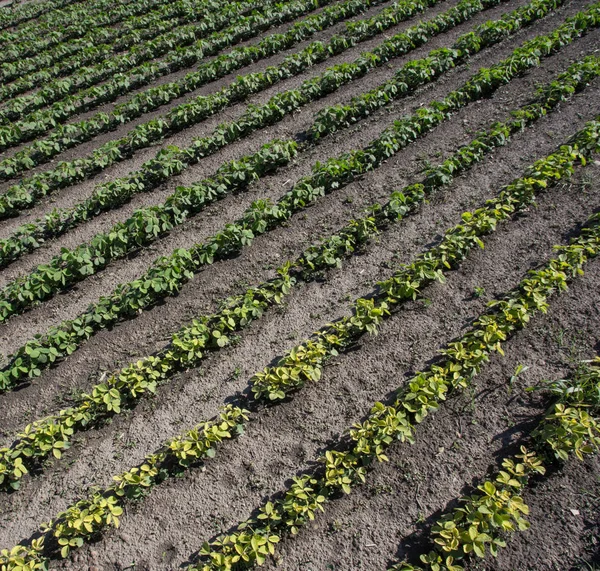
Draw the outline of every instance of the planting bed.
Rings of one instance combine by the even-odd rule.
[[[581,0],[287,0],[278,2],[46,0],[0,7],[0,571],[73,570],[117,571],[267,569],[306,570],[583,570],[600,568],[600,196],[600,4]]]

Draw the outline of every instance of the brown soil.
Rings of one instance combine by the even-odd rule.
[[[217,457],[154,489],[145,499],[128,507],[120,525],[50,568],[69,570],[179,569],[207,541],[249,516],[263,501],[284,489],[292,477],[312,468],[323,449],[336,443],[351,425],[365,417],[373,403],[389,396],[411,373],[426,366],[449,341],[462,333],[490,300],[513,288],[527,270],[544,262],[583,220],[600,208],[600,165],[599,161],[577,171],[572,180],[549,190],[526,213],[503,225],[442,284],[427,288],[424,301],[407,304],[383,325],[378,336],[363,339],[356,349],[333,360],[318,384],[306,388],[286,402],[257,413],[244,436],[219,448]],[[600,352],[600,260],[594,260],[566,293],[553,298],[549,314],[536,316],[528,327],[505,344],[506,357],[494,356],[476,380],[474,392],[451,399],[418,428],[416,445],[396,444],[389,451],[390,462],[375,466],[364,486],[329,504],[311,525],[281,543],[277,560],[268,562],[265,569],[374,571],[406,557],[415,562],[427,547],[427,534],[434,520],[485,478],[504,456],[512,454],[547,406],[542,398],[523,389],[544,379],[568,376],[578,361]],[[350,300],[369,293],[377,281],[391,274],[390,264],[406,262],[440,238],[442,232],[517,176],[535,159],[547,155],[600,112],[600,81],[596,80],[582,93],[517,136],[406,219],[320,281],[297,287],[280,310],[271,311],[242,334],[237,344],[207,358],[200,368],[177,375],[153,397],[103,426],[79,435],[61,461],[48,463],[41,474],[26,478],[18,493],[0,495],[0,548],[13,546],[84,494],[89,485],[109,485],[112,476],[135,464],[167,438],[214,414],[222,402],[247,389],[249,377],[326,323],[347,313]],[[599,31],[579,40],[498,91],[495,96],[467,108],[364,178],[326,197],[283,227],[259,238],[237,258],[212,265],[184,287],[180,295],[112,329],[99,333],[72,356],[24,388],[0,396],[0,431],[4,443],[25,424],[63,407],[73,390],[88,389],[104,373],[163,347],[173,331],[193,317],[213,310],[220,299],[271,276],[270,269],[336,229],[367,206],[415,179],[428,162],[435,164],[494,120],[506,118],[508,111],[528,101],[538,84],[545,83],[575,60],[600,49]],[[301,154],[293,164],[252,186],[250,190],[213,205],[156,244],[0,327],[0,349],[5,355],[61,319],[74,316],[117,284],[136,277],[158,256],[202,240],[239,215],[254,199],[278,196],[317,162],[366,144],[393,120],[455,89],[479,68],[505,58],[519,43],[551,29],[586,5],[577,0],[427,87]],[[599,564],[600,484],[598,458],[571,460],[534,484],[525,495],[532,528],[512,535],[497,560],[473,561],[469,568],[507,571],[585,569]],[[304,130],[320,108],[343,101],[390,77],[401,64],[451,42],[474,25],[524,3],[519,0],[498,7],[323,100],[200,163],[166,185],[92,221],[0,272],[0,286],[65,248],[75,246],[142,206],[159,202],[177,187],[211,174],[223,162],[247,154],[274,137],[291,138]],[[96,179],[65,189],[19,218],[0,223],[0,236],[56,206],[70,205],[90,193],[97,182],[127,173],[155,154],[156,146],[108,170]],[[378,38],[251,99],[255,104],[377,44]],[[244,111],[241,105],[163,142],[182,145]],[[81,156],[120,130],[63,154],[65,159]],[[519,363],[529,367],[510,388],[509,381]],[[199,91],[207,94],[232,81],[230,76]],[[241,71],[259,70],[282,59],[278,57]],[[486,293],[474,296],[476,286]]]

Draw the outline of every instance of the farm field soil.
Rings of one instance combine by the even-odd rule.
[[[219,445],[216,455],[153,488],[146,496],[127,504],[118,529],[108,529],[64,558],[51,559],[48,568],[69,571],[178,570],[195,561],[203,542],[227,532],[290,484],[291,478],[316,468],[318,458],[367,416],[373,403],[389,398],[405,381],[432,363],[447,344],[464,333],[489,302],[509,292],[527,273],[554,256],[553,245],[566,243],[592,213],[600,211],[600,154],[536,198],[536,202],[485,238],[485,248],[472,251],[444,283],[434,283],[383,322],[376,336],[366,336],[326,364],[321,378],[284,401],[258,410],[240,437]],[[86,495],[91,486],[107,487],[114,476],[138,464],[166,440],[215,414],[224,402],[246,403],[250,379],[321,327],[348,314],[351,301],[375,292],[377,283],[439,241],[446,230],[459,223],[463,212],[477,208],[600,115],[600,77],[520,133],[434,195],[406,219],[393,224],[334,269],[294,288],[284,301],[241,332],[233,345],[206,355],[198,367],[182,371],[132,408],[74,436],[72,446],[23,480],[17,492],[0,492],[0,550],[29,539],[40,526]],[[430,527],[462,497],[471,493],[519,444],[548,409],[547,394],[525,390],[545,379],[569,378],[579,363],[600,353],[600,258],[592,259],[564,293],[552,297],[547,314],[539,314],[503,345],[505,355],[494,354],[468,390],[450,399],[418,427],[415,445],[397,442],[387,450],[388,462],[374,464],[365,484],[333,501],[295,536],[285,536],[262,568],[271,571],[376,571],[431,550]],[[0,445],[8,445],[24,425],[65,408],[111,373],[165,347],[174,332],[195,317],[215,312],[221,300],[272,277],[275,268],[364,213],[364,209],[423,176],[424,169],[441,162],[495,121],[504,121],[572,63],[588,55],[600,56],[600,29],[594,29],[481,100],[466,106],[372,171],[331,192],[278,227],[258,237],[238,254],[203,268],[178,293],[134,317],[95,334],[74,353],[23,386],[0,395]],[[289,165],[208,206],[163,237],[27,311],[0,324],[0,353],[7,357],[32,338],[64,320],[73,319],[100,297],[143,274],[156,258],[205,240],[242,215],[254,200],[276,199],[318,163],[365,146],[388,126],[460,87],[480,68],[493,66],[526,41],[548,32],[590,5],[582,0],[571,0],[541,19],[448,72],[439,79],[300,152]],[[496,558],[466,558],[466,570],[562,571],[600,568],[600,458],[591,455],[556,465],[523,492],[531,528],[511,534]],[[212,175],[224,163],[255,152],[272,138],[304,140],[317,112],[388,81],[402,65],[452,43],[474,27],[526,4],[525,0],[508,0],[320,99],[208,157],[163,184],[43,245],[0,271],[0,289],[62,251],[85,242],[145,207],[161,203],[177,188]],[[194,137],[208,136],[221,121],[238,119],[250,104],[263,105],[270,97],[379,45],[383,36],[377,35],[110,167],[97,176],[56,191],[16,217],[0,221],[0,239],[58,207],[70,206],[90,196],[95,186],[138,169],[162,147],[189,145]],[[32,172],[41,172],[61,161],[76,159],[190,98],[216,92],[242,74],[262,71],[310,43],[302,42],[291,49],[236,71],[170,104],[66,152]],[[458,4],[448,0],[384,32],[387,38]],[[342,22],[310,39],[325,41],[346,28]],[[390,2],[369,9],[353,20],[372,17]],[[159,80],[156,85],[184,76],[189,70]],[[0,183],[2,193],[20,179]],[[288,24],[262,34],[286,31]],[[520,364],[525,371],[511,380]],[[240,44],[254,45],[261,37]]]

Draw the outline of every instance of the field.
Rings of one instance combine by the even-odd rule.
[[[600,570],[600,115],[600,4],[581,0],[244,0],[228,3],[219,0],[41,0],[0,6],[0,571],[74,570],[107,571],[282,569],[291,571]]]

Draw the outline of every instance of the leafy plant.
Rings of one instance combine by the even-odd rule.
[[[16,120],[31,110],[59,100],[69,94],[98,82],[103,78],[97,67],[81,69],[90,64],[96,64],[104,58],[106,68],[114,73],[126,71],[136,66],[147,58],[152,59],[172,50],[176,46],[182,47],[196,39],[194,28],[185,24],[196,23],[197,33],[205,34],[245,17],[257,5],[244,3],[235,3],[235,11],[230,11],[228,20],[214,19],[206,10],[223,13],[227,8],[211,0],[180,0],[170,4],[158,1],[159,8],[141,16],[136,15],[129,17],[118,27],[95,27],[76,40],[60,43],[29,58],[1,64],[0,75],[6,82],[17,79],[0,87],[0,99],[13,99],[0,116],[5,124],[7,119]],[[16,95],[29,91],[41,85],[45,87],[27,96],[15,99]],[[126,49],[131,57],[129,63],[125,63],[126,58],[118,54]],[[65,75],[69,76],[67,80],[51,80]],[[197,20],[202,20],[201,26],[197,24]]]
[[[600,255],[600,214],[595,214],[590,218],[582,231],[569,245],[558,248],[560,254],[538,270],[529,272],[516,288],[503,299],[489,304],[489,309],[476,320],[473,326],[465,335],[442,351],[443,360],[416,375],[401,389],[392,405],[376,403],[367,419],[350,430],[351,445],[345,450],[329,449],[321,460],[322,468],[318,474],[303,476],[311,479],[310,494],[306,494],[308,502],[321,497],[320,506],[340,493],[348,493],[366,480],[368,466],[375,461],[387,461],[385,451],[395,440],[412,441],[416,427],[428,413],[436,410],[449,394],[467,388],[494,351],[502,351],[501,345],[510,335],[528,324],[533,314],[546,309],[549,296],[566,288],[566,281],[580,275],[587,256]],[[507,458],[494,481],[486,481],[453,512],[443,517],[433,529],[436,550],[422,557],[422,561],[433,571],[457,571],[463,568],[457,563],[471,552],[483,558],[487,549],[494,555],[504,544],[501,534],[529,526],[524,517],[529,511],[519,494],[531,474],[544,474],[545,468],[539,454],[523,448],[515,461]],[[288,496],[293,492],[291,487],[281,499],[267,503],[261,510],[262,517],[253,517],[243,522],[233,531],[204,544],[201,553],[203,560],[187,568],[198,571],[225,571],[235,566],[246,568],[262,563],[265,553],[260,556],[233,548],[241,534],[268,538],[275,545],[285,533],[296,533],[287,523]],[[394,568],[400,571],[418,571],[419,567],[408,564],[400,564]],[[555,415],[550,415],[547,420],[552,423]],[[392,299],[384,297],[386,303],[393,303]],[[571,451],[583,450],[571,445]]]
[[[400,192],[394,193],[385,208],[374,204],[370,209],[371,215],[357,221],[351,221],[348,227],[319,246],[305,250],[301,264],[304,268],[303,273],[306,279],[324,269],[339,264],[340,256],[349,254],[387,224],[399,220],[439,185],[449,184],[453,178],[437,176],[439,172],[451,171],[457,174],[482,159],[487,151],[497,145],[505,144],[511,132],[519,131],[527,124],[542,116],[574,91],[583,87],[600,69],[600,61],[596,58],[584,58],[562,74],[541,93],[539,103],[526,106],[513,114],[513,120],[505,124],[494,124],[489,132],[475,139],[471,144],[464,147],[441,165],[428,171],[422,183],[409,185]],[[73,352],[82,341],[119,317],[113,313],[120,305],[116,297],[106,307],[113,308],[110,312],[101,305],[89,311],[74,321],[65,323],[50,332],[46,338],[30,342],[13,355],[3,375],[5,386],[11,386],[26,376],[38,376],[42,368]],[[264,217],[270,214],[262,205],[262,215],[257,219],[257,210],[253,205],[247,213],[251,219],[251,228],[265,230]],[[495,215],[482,215],[482,225],[493,230]],[[432,278],[441,273],[439,269],[423,268]],[[413,286],[406,284],[407,294],[414,295],[415,291]],[[125,235],[114,233],[125,244],[127,240]],[[513,207],[509,202],[505,208],[508,215]],[[205,254],[201,260],[208,262],[210,258]],[[408,121],[407,128],[413,130],[412,122]],[[276,220],[281,210],[275,210]],[[508,64],[512,66],[513,62],[509,59]],[[292,189],[290,196],[295,196]]]
[[[501,344],[509,335],[527,324],[532,314],[547,307],[547,299],[553,292],[565,289],[567,280],[580,274],[587,259],[600,253],[600,215],[594,215],[569,246],[561,248],[559,256],[539,270],[530,273],[506,299],[490,304],[490,308],[461,339],[444,350],[445,360],[416,375],[391,406],[376,403],[367,420],[352,429],[353,448],[347,451],[328,451],[323,459],[324,475],[320,478],[308,476],[297,479],[281,501],[267,503],[255,519],[248,520],[235,532],[204,546],[202,551],[211,565],[201,563],[201,569],[226,568],[236,563],[250,565],[261,562],[273,552],[282,532],[296,533],[300,526],[311,520],[326,501],[337,493],[349,493],[353,486],[366,480],[367,467],[373,460],[386,461],[385,449],[396,440],[413,440],[415,426],[451,392],[466,387],[493,351],[501,351]],[[178,466],[186,467],[202,456],[214,456],[214,443],[231,436],[233,426],[239,432],[247,411],[229,407],[215,420],[171,440],[164,451],[147,457],[144,464],[116,478],[118,485],[77,503],[43,528],[46,537],[55,536],[64,555],[107,525],[118,525],[121,498],[136,497],[166,476],[159,466],[167,458],[160,454],[175,453]],[[399,303],[388,284],[375,299],[356,299],[353,315],[322,330],[314,342],[310,340],[291,351],[283,362],[273,369],[284,390],[296,390],[301,386],[289,382],[295,375],[284,374],[286,367],[290,372],[299,371],[309,380],[317,381],[325,358],[337,353],[338,348],[367,332],[374,333],[389,307]],[[124,371],[97,387],[94,400],[79,411],[63,411],[60,418],[77,413],[73,420],[88,423],[91,418],[85,416],[94,406],[94,402],[112,406],[117,398],[120,405],[127,383],[138,383],[132,394],[144,389],[144,371],[161,370],[160,357],[152,357],[134,364],[130,373]],[[168,355],[188,359],[198,359],[209,342],[217,346],[223,334],[215,335],[214,325],[207,320],[196,322],[174,339]],[[36,549],[23,547],[14,552],[4,552],[0,564],[11,570],[24,558],[34,564],[40,561],[40,555]],[[592,123],[576,139],[588,153],[595,147],[584,143],[591,138],[597,142],[596,131],[600,126]],[[545,170],[539,161],[532,168],[552,182],[560,179],[560,172],[570,173],[569,166],[563,162],[562,171]],[[234,327],[233,314],[219,316],[219,323],[227,330]],[[418,271],[419,263],[404,268],[390,279],[399,284],[411,267]],[[469,216],[468,220],[483,220],[483,232],[493,231],[485,217]],[[266,392],[259,387],[256,398],[272,400],[273,390]],[[36,453],[31,439],[24,435],[19,442],[28,441],[28,457]],[[560,151],[574,158],[578,156],[573,147],[563,146]],[[527,176],[506,187],[520,190],[520,182],[532,179],[528,171]],[[60,437],[68,436],[74,422],[67,422]],[[264,382],[265,374],[259,374],[253,380],[254,387]],[[45,434],[30,430],[34,438],[46,439]],[[472,538],[480,549],[482,540],[478,535]],[[121,383],[117,392],[108,386],[112,383]],[[547,161],[551,165],[557,159],[552,155]],[[54,419],[46,425],[58,428]],[[15,456],[13,448],[4,458]],[[193,453],[200,444],[201,454]],[[230,302],[224,309],[234,307]],[[4,470],[4,478],[11,472]]]
[[[510,395],[514,386],[518,378],[521,374],[529,369],[529,367],[525,365],[519,363],[515,369],[514,374],[510,377],[508,385],[508,389]]]
[[[488,551],[496,557],[498,548],[506,546],[505,537],[514,531],[529,529],[529,524],[525,518],[529,511],[520,494],[532,477],[545,475],[546,466],[557,460],[565,461],[573,454],[582,461],[583,455],[597,452],[600,448],[600,424],[597,418],[591,417],[585,409],[597,412],[596,388],[600,386],[600,370],[599,366],[585,367],[586,363],[569,381],[559,381],[561,387],[568,385],[572,390],[556,392],[551,382],[550,394],[558,395],[561,402],[555,402],[529,436],[529,450],[521,445],[521,454],[503,460],[502,468],[495,477],[487,480],[471,495],[461,499],[460,506],[441,516],[431,529],[431,541],[435,549],[419,558],[432,571],[451,571],[464,569],[458,563],[472,554],[483,559]],[[423,568],[406,563],[401,563],[390,567],[394,571],[423,571]],[[589,386],[595,384],[596,391],[588,391]]]
[[[486,292],[484,287],[475,287],[474,292],[474,296],[478,298],[485,296]]]

